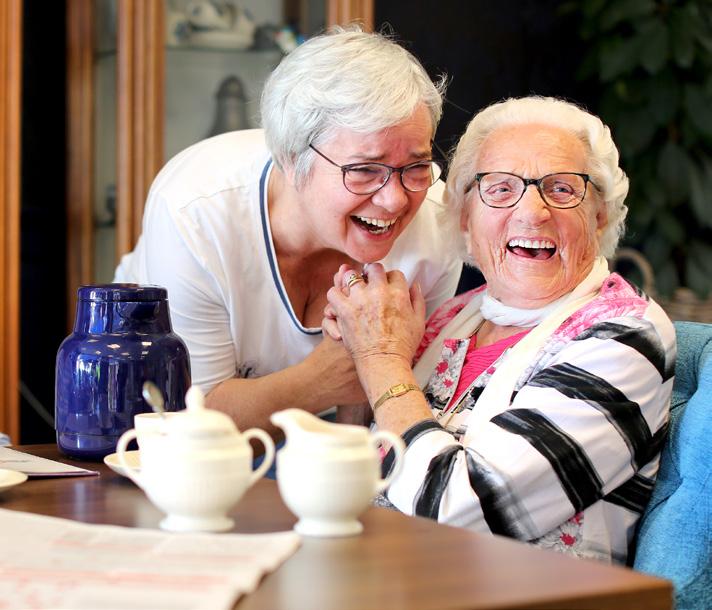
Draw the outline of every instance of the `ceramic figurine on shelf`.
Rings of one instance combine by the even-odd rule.
[[[244,84],[237,76],[231,75],[224,79],[221,83],[216,94],[216,115],[212,126],[206,137],[212,136],[227,132],[248,128],[248,123],[246,113],[246,97]]]
[[[232,26],[233,12],[234,7],[225,0],[191,0],[187,5],[185,10],[187,18],[194,27],[206,31],[218,30],[223,31],[229,30]]]
[[[254,21],[245,9],[227,0],[191,0],[186,6],[185,13],[191,27],[190,42],[196,46],[237,49],[247,49],[253,45],[256,27]]]
[[[170,47],[183,46],[187,44],[189,40],[192,28],[185,14],[181,11],[172,10],[169,8],[166,12],[166,45]]]
[[[278,31],[275,36],[275,42],[283,53],[287,54],[294,50],[300,43],[299,37],[292,28],[285,26]]]
[[[253,49],[258,50],[281,50],[276,41],[276,38],[281,28],[273,24],[263,24],[257,28],[253,45]]]

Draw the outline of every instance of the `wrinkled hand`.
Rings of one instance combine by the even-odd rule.
[[[327,405],[351,405],[362,404],[367,398],[357,376],[353,360],[343,343],[336,341],[329,336],[325,335],[323,340],[317,346],[302,362],[312,371],[320,371],[318,381],[314,391],[319,393],[321,400]]]
[[[367,281],[354,284],[348,289],[345,280],[354,272],[350,266],[342,265],[334,278],[334,285],[327,293],[328,303],[322,325],[325,332],[334,339],[341,339],[351,354],[357,366],[374,357],[390,356],[402,359],[410,365],[423,334],[425,325],[425,302],[418,283],[409,289],[404,275],[399,271],[386,272],[379,262],[368,266]]]

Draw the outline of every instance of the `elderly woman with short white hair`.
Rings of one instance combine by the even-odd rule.
[[[340,343],[322,335],[321,320],[333,275],[342,263],[360,269],[362,264],[378,261],[402,269],[408,281],[420,283],[430,310],[454,295],[463,263],[448,249],[448,236],[438,228],[444,186],[437,182],[442,169],[432,152],[432,142],[442,111],[443,82],[433,83],[417,59],[391,38],[352,27],[312,38],[287,55],[266,81],[261,102],[262,128],[226,133],[198,143],[175,156],[158,175],[150,190],[143,221],[143,233],[133,253],[122,259],[115,280],[159,284],[168,289],[173,327],[189,347],[193,382],[207,392],[207,405],[230,414],[241,429],[257,426],[279,434],[269,421],[270,413],[289,406],[320,413],[333,405],[349,405],[366,400],[349,355]]]
[[[628,180],[618,165],[618,153],[607,127],[596,117],[569,103],[554,98],[526,97],[491,105],[473,118],[454,153],[445,198],[463,241],[467,259],[482,271],[487,285],[449,300],[425,322],[424,302],[417,286],[410,288],[401,273],[370,264],[364,281],[345,285],[354,270],[342,266],[329,293],[324,328],[348,347],[374,412],[376,426],[401,434],[407,445],[403,469],[386,494],[400,511],[474,529],[504,535],[584,557],[625,563],[637,521],[651,493],[667,424],[675,355],[675,330],[660,306],[617,274],[609,272],[605,256],[612,256],[624,225]],[[391,452],[383,460],[386,472],[393,466]]]

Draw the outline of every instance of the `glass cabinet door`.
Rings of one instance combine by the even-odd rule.
[[[302,40],[325,26],[325,6],[323,1],[291,3],[283,0],[244,0],[239,3],[222,0],[162,0],[165,37],[163,41],[163,127],[162,158],[167,160],[188,146],[207,137],[228,131],[253,128],[259,126],[259,99],[264,81],[283,56]],[[96,3],[94,63],[95,79],[95,157],[93,190],[94,240],[94,282],[108,282],[112,279],[117,257],[116,225],[117,221],[117,20],[120,0],[101,0]]]
[[[117,110],[116,106],[117,92],[117,0],[99,0],[95,2],[93,47],[94,121],[93,130],[94,136],[93,151],[94,155],[92,189],[93,203],[93,275],[91,283],[107,283],[112,281],[116,250],[115,239],[116,217],[116,139]]]
[[[228,131],[259,127],[259,99],[264,81],[286,52],[295,46],[300,38],[312,33],[298,31],[296,26],[288,23],[283,0],[250,0],[235,4],[211,2],[207,0],[166,0],[165,97],[165,113],[164,152],[167,160],[186,147],[204,138]],[[320,2],[321,14],[316,20],[316,30],[324,27],[324,4]]]

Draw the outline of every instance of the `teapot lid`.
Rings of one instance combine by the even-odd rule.
[[[185,396],[186,408],[179,416],[169,419],[167,431],[169,435],[178,435],[190,440],[209,440],[238,434],[237,428],[230,417],[220,411],[206,408],[204,394],[198,386],[192,385]]]
[[[143,285],[128,283],[111,283],[109,284],[87,285],[79,286],[77,294],[78,300],[83,301],[106,302],[134,302],[163,301],[167,300],[167,292],[166,288],[155,285]]]

